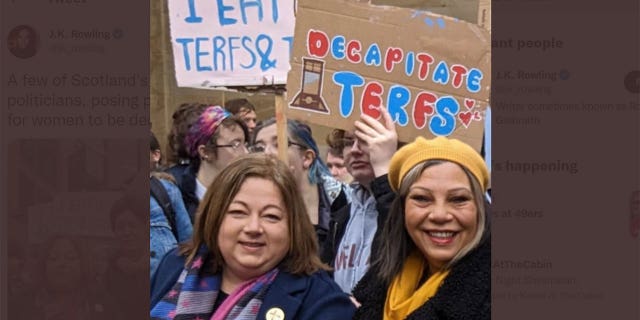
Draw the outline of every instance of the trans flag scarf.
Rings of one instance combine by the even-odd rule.
[[[231,293],[217,309],[213,310],[215,302],[219,294],[222,280],[220,274],[212,274],[208,256],[208,249],[203,246],[191,262],[186,266],[173,287],[151,310],[151,319],[178,319],[182,320],[193,319],[208,320],[254,319],[256,318],[264,297],[270,285],[278,274],[277,267],[261,276],[243,283]]]

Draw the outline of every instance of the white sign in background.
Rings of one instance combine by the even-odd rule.
[[[291,51],[295,23],[294,8],[294,0],[169,0],[170,27],[176,78],[178,86],[185,87],[246,86],[257,85],[286,84],[287,74],[290,68],[289,60]]]

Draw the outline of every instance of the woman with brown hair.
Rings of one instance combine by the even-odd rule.
[[[181,249],[169,252],[164,258],[151,284],[151,319],[168,319],[182,315],[181,319],[265,319],[351,319],[355,308],[349,299],[325,272],[327,268],[318,258],[318,245],[302,199],[291,171],[285,164],[273,156],[261,154],[253,154],[236,159],[218,174],[199,207],[192,241]]]

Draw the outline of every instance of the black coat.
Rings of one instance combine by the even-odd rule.
[[[429,299],[426,303],[409,315],[406,319],[411,320],[491,320],[491,247],[490,238],[484,240],[479,247],[472,251],[454,266],[434,296]],[[362,305],[356,312],[354,319],[374,320],[383,319],[384,307],[388,288],[388,284],[383,283],[376,275],[371,268],[354,289],[354,296]]]

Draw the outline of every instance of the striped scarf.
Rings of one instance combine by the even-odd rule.
[[[244,282],[227,297],[217,310],[212,310],[219,294],[222,280],[220,274],[212,274],[208,257],[208,249],[203,246],[195,257],[185,268],[173,288],[151,309],[151,319],[175,319],[185,320],[189,319],[198,320],[226,320],[237,319],[250,320],[256,318],[264,297],[270,285],[278,274],[278,268],[274,269],[257,278]]]

